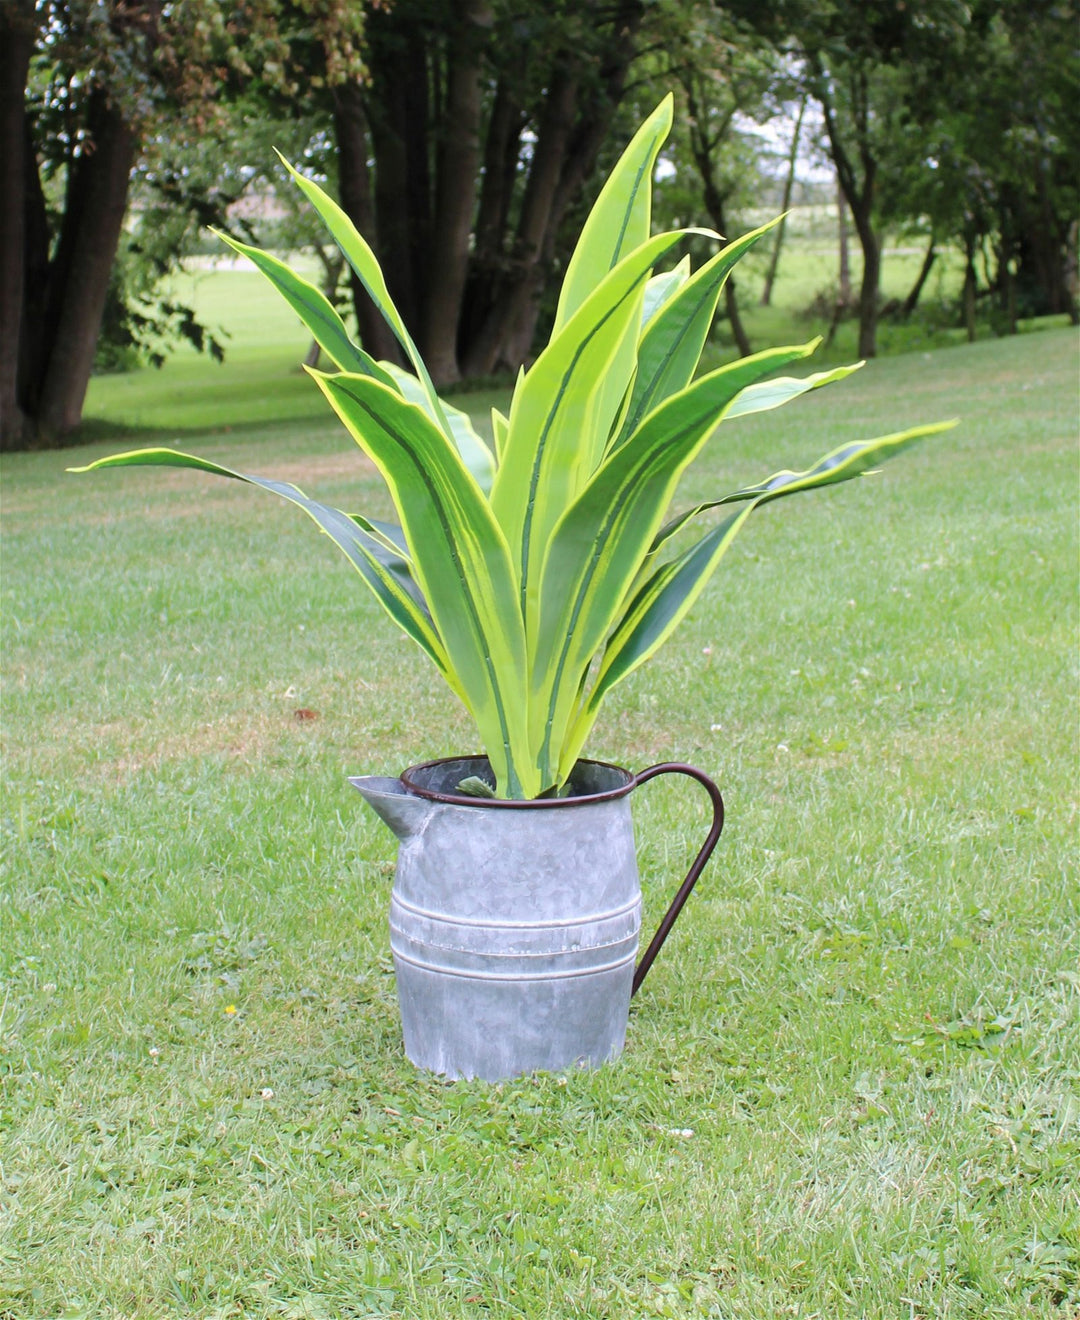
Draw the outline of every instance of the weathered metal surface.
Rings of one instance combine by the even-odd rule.
[[[618,767],[583,761],[575,773],[574,798],[517,803],[463,798],[454,792],[461,779],[487,773],[482,758],[462,758],[413,768],[401,778],[363,777],[349,779],[400,840],[391,906],[390,929],[406,1053],[415,1064],[451,1078],[501,1079],[536,1070],[560,1070],[577,1064],[593,1067],[619,1055],[624,1045],[641,916],[641,898],[628,796],[638,779]],[[704,848],[694,866],[699,872],[708,854]]]

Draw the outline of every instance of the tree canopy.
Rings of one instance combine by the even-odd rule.
[[[1071,6],[1050,0],[907,0],[769,0],[731,0],[721,8],[705,0],[404,0],[360,6],[344,0],[188,0],[169,6],[158,0],[0,0],[0,449],[65,443],[76,434],[102,324],[113,343],[166,327],[214,350],[188,308],[153,297],[156,283],[209,223],[251,238],[233,204],[246,191],[282,178],[272,144],[329,187],[378,253],[397,303],[439,383],[515,370],[528,357],[568,251],[568,234],[595,184],[623,105],[676,89],[680,111],[665,165],[704,219],[734,237],[742,185],[760,176],[741,123],[813,101],[864,253],[859,305],[861,352],[875,352],[883,235],[903,226],[926,234],[928,270],[937,245],[956,243],[966,255],[973,304],[978,257],[1007,329],[1024,313],[1076,311],[1068,270],[1075,244],[1078,75]],[[350,290],[359,336],[375,357],[394,359],[397,348],[358,283]],[[734,285],[726,293],[726,314],[745,352]],[[279,239],[313,241],[295,214]],[[336,291],[339,272],[326,269],[327,289]]]

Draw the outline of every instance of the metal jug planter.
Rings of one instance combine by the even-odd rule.
[[[471,775],[492,782],[486,757],[440,759],[412,767],[398,779],[368,776],[349,779],[400,840],[391,904],[390,929],[406,1054],[414,1064],[450,1078],[503,1079],[536,1070],[560,1070],[575,1064],[594,1067],[618,1056],[624,1047],[630,999],[639,988],[713,850],[723,828],[724,808],[719,788],[701,771],[681,763],[661,763],[635,774],[614,765],[583,759],[570,779],[571,795],[555,799],[514,800],[475,798],[454,790]],[[708,835],[649,946],[636,966],[642,902],[628,797],[636,787],[664,773],[684,774],[700,782],[710,795],[714,814]]]

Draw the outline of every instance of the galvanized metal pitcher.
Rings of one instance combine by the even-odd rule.
[[[503,1079],[538,1069],[559,1070],[574,1064],[597,1066],[623,1050],[631,995],[638,989],[714,848],[723,827],[723,802],[717,786],[698,769],[678,763],[657,764],[637,774],[597,761],[580,761],[570,780],[570,797],[524,801],[477,798],[456,791],[469,776],[492,782],[485,758],[442,759],[410,768],[400,778],[362,777],[349,779],[400,840],[389,922],[406,1054],[416,1065],[451,1078]],[[635,969],[641,913],[641,895],[628,798],[635,787],[663,773],[686,774],[706,786],[714,814],[708,836],[653,939]]]

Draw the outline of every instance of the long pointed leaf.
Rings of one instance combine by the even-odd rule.
[[[733,402],[726,415],[726,420],[780,407],[810,391],[820,388],[845,378],[861,368],[865,362],[859,362],[801,378],[789,377],[779,377],[747,387]]]
[[[623,354],[624,343],[631,342],[639,322],[642,291],[650,269],[683,235],[679,232],[659,235],[641,245],[606,276],[561,332],[557,333],[515,390],[502,458],[491,495],[492,508],[511,546],[520,547],[518,566],[522,615],[530,576],[539,568],[539,561],[553,525],[600,462],[617,408],[628,384],[634,361]]]
[[[652,174],[659,151],[670,130],[673,117],[673,98],[669,93],[640,127],[609,176],[587,219],[567,268],[556,313],[554,334],[566,325],[591,294],[601,276],[613,268],[648,238],[651,224]]]
[[[580,678],[611,628],[659,526],[679,478],[711,433],[728,392],[724,380],[706,377],[653,413],[632,446],[625,446],[610,457],[555,528],[543,566],[539,590],[530,594],[529,609],[535,623],[527,630],[535,648],[530,706],[530,732],[539,757],[542,778],[555,777],[564,728],[570,719]]]
[[[807,357],[815,351],[820,341],[820,336],[804,345],[765,350],[721,367],[714,374],[727,380],[730,392],[722,415],[717,418],[718,422],[727,421],[736,402],[764,376],[791,362]],[[655,557],[668,539],[672,536],[691,518],[706,507],[714,507],[710,504],[697,510],[691,510],[671,520],[659,530],[641,566],[639,581],[647,574]],[[632,445],[637,442],[632,435],[627,443]]]
[[[654,410],[628,443],[612,453],[554,529],[537,589],[529,593],[526,631],[534,653],[530,708],[530,736],[538,752],[542,777],[550,774],[572,709],[574,686],[614,623],[648,552],[679,478],[723,416],[725,407],[749,381],[773,369],[777,362],[810,349],[796,349],[744,359],[704,376]]]
[[[403,347],[424,387],[427,403],[426,408],[433,421],[449,435],[450,429],[440,400],[425,364],[408,330],[389,293],[382,270],[374,253],[342,208],[317,185],[303,176],[282,156],[278,153],[294,181],[311,203],[374,303]]]
[[[386,371],[368,354],[353,342],[340,315],[321,291],[298,275],[287,265],[269,253],[238,241],[219,231],[213,230],[217,237],[252,262],[291,306],[322,349],[341,370],[359,374],[370,375],[386,384],[393,383]]]
[[[411,557],[401,529],[398,525],[377,520],[369,520],[363,514],[351,513],[347,515],[354,522],[369,536],[383,547],[388,557],[401,562],[411,569]]]
[[[695,374],[724,283],[736,262],[777,222],[773,221],[728,244],[668,298],[644,331],[638,350],[638,368],[629,408],[615,447],[625,441],[640,424],[643,418],[666,398],[684,388]]]
[[[408,564],[361,520],[308,497],[293,484],[241,473],[196,456],[165,448],[151,448],[108,456],[85,466],[67,470],[78,473],[128,466],[163,466],[189,468],[241,481],[273,493],[302,508],[345,554],[372,591],[378,601],[399,626],[423,648],[457,692],[458,686],[444,648],[434,627],[423,595],[410,573]]]
[[[800,490],[843,481],[869,473],[878,462],[892,456],[927,435],[950,429],[956,425],[956,420],[912,429],[870,441],[853,442],[830,452],[809,469],[800,473],[782,471],[753,486],[745,487],[714,500],[704,502],[677,516],[662,527],[654,542],[651,553],[655,554],[665,542],[702,513],[727,504],[752,499],[761,502]]]
[[[492,407],[491,411],[492,431],[495,444],[497,464],[501,464],[505,452],[506,440],[509,428],[509,419],[496,408]]]
[[[448,424],[451,436],[465,465],[485,492],[490,491],[495,475],[495,461],[491,451],[475,430],[468,414],[440,399],[444,417]],[[392,363],[379,363],[404,397],[428,411],[426,390],[421,381],[415,376]]]
[[[596,680],[563,752],[563,765],[579,752],[601,702],[609,690],[655,653],[685,616],[751,512],[760,505],[785,496],[849,480],[875,470],[878,465],[929,436],[946,431],[957,423],[948,422],[923,426],[871,440],[850,443],[833,450],[803,472],[783,471],[703,507],[714,507],[735,502],[743,504],[679,556],[660,566],[636,593],[605,648]]]
[[[509,549],[479,486],[465,468],[455,447],[421,408],[369,378],[313,374],[342,421],[382,473],[392,493],[410,553],[414,573],[425,594],[452,667],[488,751],[501,792],[510,797],[536,796],[543,788],[527,757],[524,629],[518,608]]]
[[[637,446],[639,436],[645,434],[653,417],[670,403],[706,381],[715,382],[723,390],[716,396],[723,400],[717,405],[716,422],[725,419],[732,404],[747,388],[762,378],[790,363],[810,356],[821,342],[819,337],[805,344],[765,350],[726,364],[699,378],[671,396],[647,414],[630,435],[608,455],[609,459],[621,448]]]
[[[601,702],[610,690],[653,655],[671,634],[694,603],[720,559],[754,508],[751,503],[732,514],[676,559],[661,566],[636,594],[604,651],[600,668],[587,700],[581,704],[573,726],[561,749],[560,774],[569,773],[577,759],[597,716]]]
[[[647,282],[642,311],[642,330],[647,325],[663,306],[667,300],[681,288],[691,274],[690,259],[688,254],[671,270],[651,277]]]

